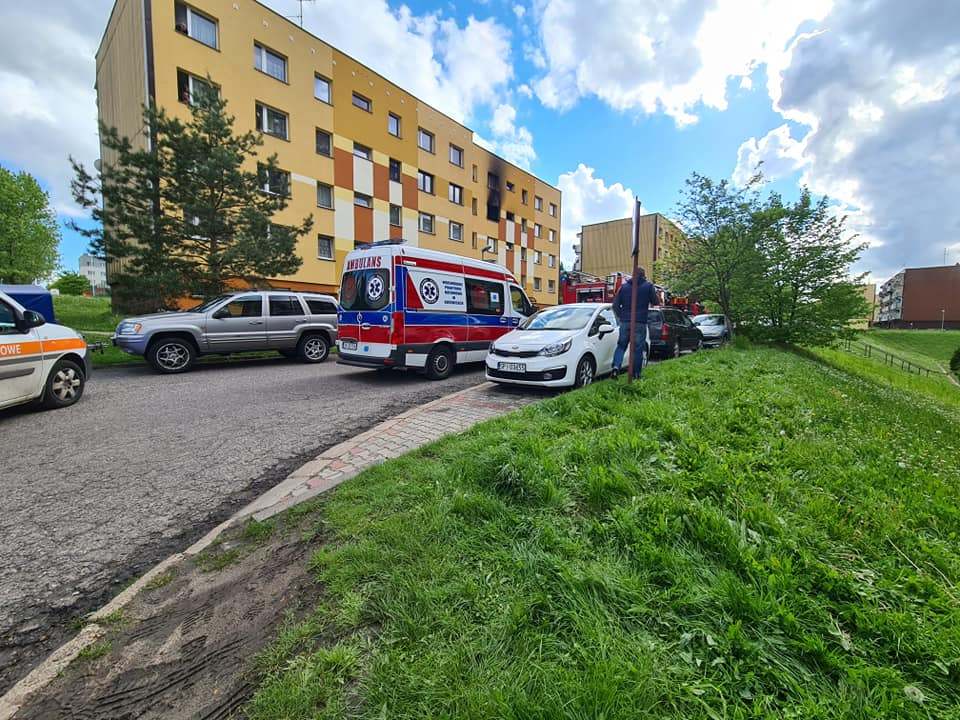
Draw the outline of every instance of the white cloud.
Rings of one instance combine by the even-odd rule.
[[[754,159],[766,159],[765,168],[805,168],[800,181],[838,201],[838,211],[848,213],[849,227],[871,246],[860,265],[880,277],[890,276],[903,266],[942,263],[944,248],[960,240],[960,208],[955,199],[960,192],[960,73],[960,4],[926,0],[903,3],[898,0],[882,0],[869,4],[848,0],[839,3],[816,30],[798,37],[767,84],[775,107],[785,118],[808,125],[796,141],[782,125],[759,141],[752,138],[741,146],[734,178],[740,177]]]
[[[537,10],[540,40],[546,71],[534,84],[541,101],[548,107],[562,110],[572,107],[581,97],[596,96],[618,110],[639,110],[646,113],[665,112],[680,126],[697,121],[693,111],[698,104],[721,110],[727,107],[726,91],[729,78],[747,78],[760,63],[775,65],[803,21],[822,17],[830,7],[830,0],[816,0],[804,3],[786,3],[779,0],[601,0],[589,3],[572,0],[543,0]]]
[[[517,87],[517,92],[522,96],[529,99],[533,97],[533,90],[528,84],[524,83]]]
[[[632,191],[619,183],[609,185],[601,178],[594,176],[595,169],[580,162],[575,170],[560,175],[557,184],[562,193],[563,206],[562,210],[561,247],[561,254],[565,267],[572,268],[575,257],[572,246],[577,242],[577,236],[583,225],[631,216],[635,199]]]
[[[738,151],[737,162],[732,178],[735,183],[741,186],[746,185],[759,169],[766,180],[771,181],[788,175],[803,166],[807,160],[803,157],[804,143],[791,138],[790,127],[785,123],[758,140],[755,136],[742,143]]]
[[[528,170],[536,156],[533,146],[533,136],[526,127],[516,125],[516,110],[511,104],[501,103],[494,110],[490,123],[492,138],[486,139],[475,135],[475,139],[487,149],[500,155],[509,161]]]
[[[519,4],[515,4],[512,9],[517,18],[521,20],[525,17],[526,13],[526,7]]]

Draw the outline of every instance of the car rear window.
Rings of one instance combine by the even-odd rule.
[[[332,315],[336,315],[338,311],[336,305],[330,301],[318,298],[309,298],[305,298],[311,314]]]

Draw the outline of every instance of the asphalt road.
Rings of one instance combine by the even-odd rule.
[[[333,360],[319,366],[269,359],[201,365],[187,375],[157,376],[145,366],[95,370],[80,403],[66,410],[39,412],[20,409],[0,412],[0,491],[3,499],[0,521],[0,694],[67,635],[72,620],[102,604],[129,580],[173,552],[181,550],[221,520],[319,452],[394,414],[482,381],[482,366],[466,368],[444,382],[432,382],[414,373],[381,373],[336,365]]]

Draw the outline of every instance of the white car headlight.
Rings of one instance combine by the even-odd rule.
[[[572,345],[572,338],[567,338],[569,339],[542,348],[539,354],[545,356],[551,357],[561,355],[569,351]]]
[[[143,326],[139,323],[121,323],[118,329],[118,334],[122,335],[135,334],[139,334]]]

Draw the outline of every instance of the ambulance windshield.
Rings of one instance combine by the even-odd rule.
[[[370,310],[380,310],[388,304],[390,299],[389,274],[388,269],[376,269],[372,268],[347,272],[343,276],[340,292],[340,303],[343,310],[353,311]]]

